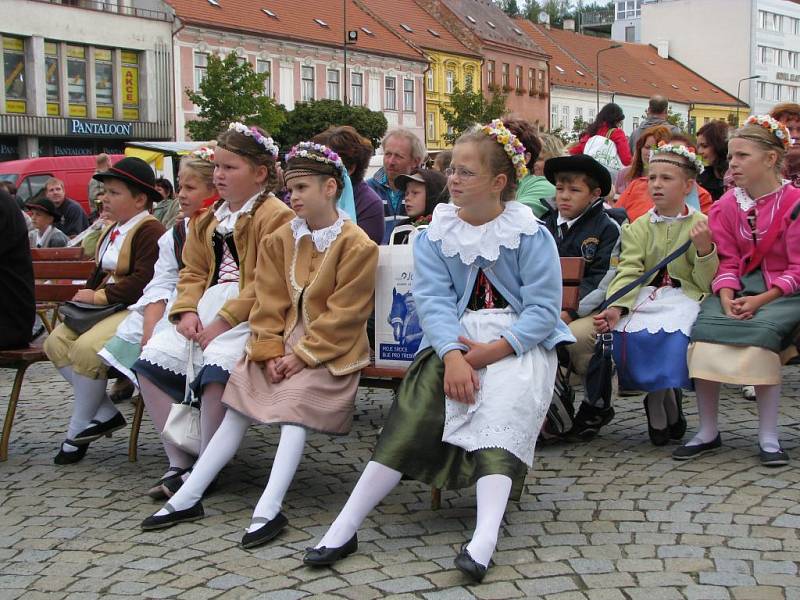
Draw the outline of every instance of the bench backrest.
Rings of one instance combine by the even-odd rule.
[[[86,260],[82,247],[76,247],[46,248],[32,248],[31,253],[33,261],[77,261]]]
[[[562,310],[576,310],[579,304],[579,288],[585,265],[584,259],[579,257],[560,257],[562,276]]]
[[[84,288],[86,280],[90,277],[96,267],[93,260],[34,260],[33,265],[35,284],[35,299],[37,303],[46,302],[61,302],[72,299],[77,291]]]

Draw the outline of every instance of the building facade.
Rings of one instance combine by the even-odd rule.
[[[126,140],[171,139],[173,135],[172,71],[171,62],[172,19],[167,11],[133,2],[72,2],[68,5],[30,0],[4,0],[0,5],[0,32],[5,84],[0,90],[0,160],[34,157],[122,152]]]
[[[641,42],[641,20],[642,0],[618,0],[614,2],[614,19],[611,28],[611,39],[624,42]]]
[[[346,30],[357,32],[357,41],[347,45],[346,57],[343,45],[345,27],[341,7],[319,0],[305,2],[302,11],[289,2],[273,3],[269,9],[250,3],[226,4],[192,0],[171,0],[179,26],[175,42],[175,59],[177,110],[176,118],[178,139],[186,139],[185,123],[197,116],[197,109],[185,94],[186,88],[197,89],[204,76],[209,53],[225,56],[232,52],[252,64],[256,71],[268,73],[264,92],[291,111],[297,102],[322,99],[338,100],[382,112],[386,117],[390,127],[402,125],[423,138],[425,109],[423,76],[428,64],[426,57],[368,14],[355,3],[348,3]]]
[[[800,3],[790,0],[651,0],[643,4],[641,26],[643,42],[668,47],[670,54],[703,76],[712,78],[728,93],[738,96],[744,104],[750,104],[756,113],[765,113],[778,102],[800,102]],[[744,113],[745,107],[740,105],[740,112]]]

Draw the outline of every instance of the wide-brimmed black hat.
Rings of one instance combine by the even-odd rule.
[[[413,181],[424,184],[426,191],[426,215],[430,215],[437,204],[449,202],[449,193],[447,189],[447,177],[442,173],[436,170],[428,169],[416,169],[410,174],[399,175],[394,179],[394,184],[397,189],[404,192],[409,182]]]
[[[33,198],[26,203],[26,207],[29,209],[35,209],[45,213],[53,217],[57,221],[61,220],[61,215],[59,214],[57,209],[52,201],[45,197],[40,198]]]
[[[146,193],[153,202],[157,202],[162,200],[162,195],[155,187],[155,175],[153,171],[147,163],[141,159],[136,157],[126,157],[109,168],[109,170],[93,175],[93,179],[103,182],[107,179],[117,179],[125,182],[137,188]]]
[[[604,197],[610,193],[612,184],[610,172],[601,164],[590,156],[583,154],[573,155],[552,158],[544,162],[544,175],[549,182],[555,184],[555,178],[558,173],[567,172],[573,172],[586,174],[597,182],[601,190],[601,196]]]

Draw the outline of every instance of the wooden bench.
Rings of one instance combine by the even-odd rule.
[[[579,303],[579,287],[585,264],[582,258],[565,257],[560,259],[562,274],[562,310],[576,310]],[[389,389],[396,390],[405,375],[405,368],[393,368],[377,367],[373,365],[365,368],[361,372],[360,386],[367,387]],[[434,487],[431,493],[431,507],[435,510],[440,507],[441,499],[441,490]]]
[[[83,262],[94,267],[94,261],[86,258],[81,247],[66,247],[62,248],[35,248],[30,250],[35,265],[45,263],[49,266],[44,270],[34,275],[38,279],[63,278],[68,277],[59,271],[58,265],[52,263],[75,262]],[[61,301],[39,301],[37,296],[36,312],[48,333],[52,332],[59,320],[57,309]],[[87,272],[83,279],[87,279],[92,273],[87,266]]]

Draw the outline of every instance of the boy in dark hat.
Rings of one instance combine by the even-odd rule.
[[[425,227],[430,224],[433,212],[436,206],[441,203],[448,203],[450,199],[447,187],[447,177],[439,171],[427,169],[418,169],[407,175],[400,175],[395,178],[395,187],[404,193],[404,200],[408,221],[403,224],[411,225],[416,228]],[[395,238],[395,243],[407,243],[409,236],[409,231],[400,231]]]
[[[546,226],[554,237],[561,257],[582,257],[586,264],[579,292],[579,307],[575,310],[562,312],[562,318],[569,326],[577,342],[568,346],[572,366],[576,373],[583,377],[594,349],[595,336],[593,315],[605,298],[607,288],[615,274],[620,251],[620,225],[607,214],[603,203],[611,188],[611,178],[606,168],[590,156],[578,155],[552,158],[544,163],[544,175],[556,188],[556,196],[548,211],[542,218]],[[589,439],[614,417],[613,407],[594,407],[583,401],[580,406],[569,437],[575,439]]]
[[[66,247],[69,241],[68,237],[54,226],[61,221],[60,215],[52,201],[45,197],[31,199],[26,206],[29,211],[34,228],[29,232],[29,240],[31,248],[45,248]]]

